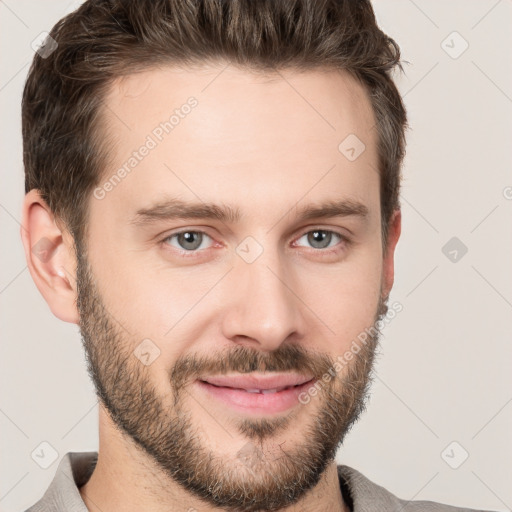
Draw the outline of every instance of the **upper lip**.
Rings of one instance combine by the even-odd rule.
[[[264,390],[284,388],[303,384],[312,380],[312,376],[291,373],[277,374],[273,373],[268,375],[245,374],[212,376],[204,377],[199,379],[215,386],[228,387],[248,390],[253,389]]]

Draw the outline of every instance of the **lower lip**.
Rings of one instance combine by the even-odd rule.
[[[284,390],[266,394],[258,393],[251,393],[243,390],[225,387],[219,387],[199,380],[195,381],[199,388],[233,408],[241,412],[262,414],[269,414],[282,412],[287,410],[299,403],[299,395],[308,389],[314,382],[314,378],[304,384]]]

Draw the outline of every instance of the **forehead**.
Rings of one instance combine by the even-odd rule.
[[[378,200],[378,186],[375,121],[367,93],[358,81],[346,72],[330,70],[299,71],[290,69],[272,73],[259,73],[224,64],[190,68],[164,67],[126,76],[113,83],[105,100],[102,112],[102,127],[110,143],[111,163],[100,186],[120,169],[126,170],[109,189],[106,204],[133,211],[145,206],[157,195],[176,192],[184,198],[214,202],[217,197],[224,202],[238,198],[248,207],[262,207],[261,201],[282,203],[289,196],[290,205],[296,203],[303,194],[340,195],[368,202]],[[356,159],[350,158],[351,147],[362,154]]]
[[[241,137],[251,131],[255,135],[279,135],[281,141],[303,134],[308,136],[302,142],[317,140],[336,134],[335,139],[340,137],[344,131],[351,129],[369,142],[373,133],[367,133],[374,125],[373,113],[366,91],[358,81],[345,71],[324,69],[305,71],[291,69],[272,72],[237,68],[232,64],[214,64],[191,68],[167,67],[148,70],[119,78],[111,86],[106,98],[103,117],[112,128],[123,131],[123,136],[138,135],[137,131],[143,130],[147,132],[157,124],[165,120],[190,97],[196,98],[199,106],[187,124],[192,126],[198,135],[208,134],[213,141],[220,132],[212,133],[211,128],[221,129],[228,135]],[[246,139],[244,148],[248,147],[251,141]],[[239,134],[238,127],[244,127],[244,132]]]

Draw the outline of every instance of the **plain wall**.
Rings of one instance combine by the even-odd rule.
[[[512,151],[512,61],[512,1],[454,0],[435,2],[415,0],[377,0],[374,4],[380,26],[399,43],[405,62],[405,74],[397,79],[411,119],[402,193],[403,229],[396,251],[395,284],[389,301],[402,303],[404,309],[384,330],[368,410],[350,433],[336,457],[402,498],[432,500],[466,507],[504,511],[512,508],[512,347],[510,329],[512,305]],[[19,232],[24,183],[20,118],[22,89],[33,54],[30,43],[81,2],[9,0],[0,2],[0,48],[1,162],[0,212],[1,234],[0,296],[1,332],[0,355],[0,511],[21,511],[43,496],[63,455],[69,451],[97,450],[97,402],[86,371],[78,327],[55,319],[32,280],[24,256]],[[59,457],[48,469],[39,468],[30,455],[45,440],[57,450]],[[468,248],[466,254],[453,263],[446,255],[454,247],[442,248],[454,237]],[[449,466],[460,461],[464,450],[470,455],[456,470]],[[468,42],[465,52],[455,58]]]

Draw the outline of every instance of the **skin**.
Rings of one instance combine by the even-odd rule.
[[[288,70],[266,77],[230,66],[206,65],[194,69],[160,68],[119,79],[110,87],[102,127],[112,145],[112,162],[104,177],[109,178],[162,122],[193,95],[199,104],[118,184],[101,199],[91,196],[87,249],[75,256],[71,237],[35,189],[24,200],[22,238],[31,275],[54,315],[63,320],[80,325],[90,372],[100,397],[99,458],[92,476],[79,492],[90,511],[230,510],[349,511],[342,497],[333,456],[347,431],[362,411],[376,338],[308,403],[272,416],[245,415],[217,402],[193,385],[199,373],[216,374],[223,368],[238,374],[247,363],[260,371],[310,370],[319,378],[382,313],[394,279],[394,250],[400,235],[401,217],[398,209],[391,218],[387,250],[382,252],[380,205],[375,122],[368,97],[360,84],[345,72]],[[139,209],[149,207],[165,196],[238,208],[243,215],[239,223],[212,219],[164,219],[141,227],[130,222]],[[355,216],[297,220],[297,208],[339,199],[358,201],[368,208],[366,220]],[[202,489],[188,488],[172,470],[177,462],[190,465],[197,483],[217,483],[220,497],[215,498]],[[163,239],[184,230],[207,234],[193,257],[184,257],[183,238]],[[367,148],[355,161],[349,161],[337,148],[348,134],[356,134]],[[150,365],[144,365],[133,354],[143,339],[150,339],[160,354]],[[235,249],[250,235],[263,251],[253,263],[246,262]],[[45,236],[55,248],[49,259],[37,259],[30,248]],[[316,230],[338,233],[352,240],[348,244],[333,234],[325,249],[306,234]],[[240,491],[238,506],[226,497]],[[294,499],[285,500],[285,486]],[[324,452],[313,441],[326,443]],[[333,420],[321,412],[331,410]]]

